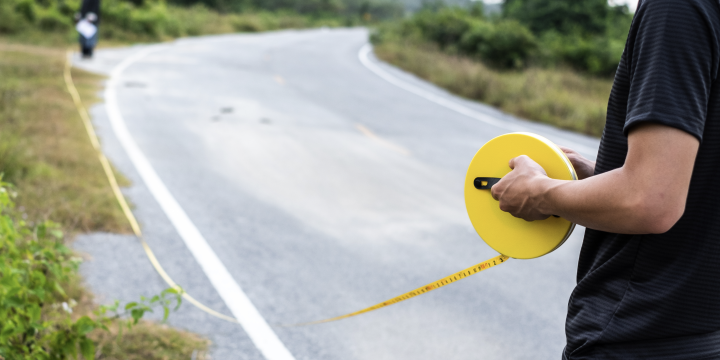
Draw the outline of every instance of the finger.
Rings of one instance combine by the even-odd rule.
[[[521,165],[522,164],[527,163],[527,161],[534,162],[528,156],[524,155],[519,156],[511,159],[509,163],[510,168],[514,170],[516,167]]]
[[[497,189],[497,184],[492,187],[491,188],[491,196],[492,196],[494,200],[499,201],[499,192]]]
[[[572,149],[564,146],[558,146],[564,153],[569,154],[573,154],[577,152]]]

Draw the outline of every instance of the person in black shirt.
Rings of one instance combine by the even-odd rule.
[[[543,219],[554,213],[587,228],[579,260],[577,283],[569,302],[566,326],[567,343],[562,356],[566,359],[720,359],[720,187],[720,82],[717,75],[720,62],[720,3],[716,0],[643,0],[638,6],[615,78],[608,105],[607,117],[596,164],[569,149],[564,149],[577,170],[580,181],[549,180],[542,168],[525,155],[510,161],[512,171],[492,188],[493,197],[500,201],[500,208],[528,221]]]

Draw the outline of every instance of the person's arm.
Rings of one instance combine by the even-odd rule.
[[[572,164],[575,170],[579,180],[585,179],[594,175],[595,165],[596,163],[584,157],[574,150],[563,146],[559,146],[566,155]]]
[[[717,15],[715,11],[709,11],[697,1],[654,0],[643,3],[636,12],[618,71],[622,71],[618,91],[611,100],[617,108],[608,118],[612,140],[617,146],[615,151],[623,151],[617,121],[623,121],[623,135],[627,136],[627,153],[623,166],[616,168],[616,162],[604,164],[613,170],[590,176],[595,166],[587,162],[579,164],[578,170],[585,179],[576,182],[550,180],[539,165],[524,156],[513,159],[510,165],[514,169],[492,188],[493,197],[500,201],[500,208],[526,220],[539,220],[554,214],[590,228],[611,232],[634,234],[667,232],[681,218],[684,210],[695,160],[705,127],[711,91],[718,78],[718,59],[720,55],[720,30],[716,29]],[[623,106],[627,110],[624,115],[619,111]]]
[[[649,123],[639,125],[630,131],[628,138],[629,149],[625,164],[620,168],[579,181],[565,181],[549,179],[539,165],[526,156],[521,156],[510,161],[510,167],[514,169],[492,188],[493,197],[500,202],[501,209],[529,221],[544,219],[552,214],[561,216],[575,223],[594,229],[616,233],[637,234],[666,232],[678,221],[683,214],[696,155],[699,147],[698,139],[683,131],[667,126]]]

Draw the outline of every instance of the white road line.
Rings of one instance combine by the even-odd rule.
[[[117,137],[148,188],[158,202],[197,261],[212,284],[255,345],[267,360],[294,360],[293,356],[280,340],[234,279],[204,238],[159,177],[130,134],[119,110],[115,89],[122,72],[132,64],[152,52],[160,50],[167,47],[154,47],[142,50],[127,58],[112,70],[105,92],[106,107],[111,125]]]
[[[469,117],[499,128],[514,132],[527,132],[532,130],[524,126],[499,120],[493,117],[479,112],[415,86],[403,81],[392,75],[371,61],[368,56],[372,50],[372,45],[368,43],[363,46],[358,53],[358,57],[360,61],[364,66],[377,75],[390,83],[407,91],[415,94],[437,104]],[[586,155],[594,157],[597,153],[596,149],[564,139],[560,145],[569,147]]]

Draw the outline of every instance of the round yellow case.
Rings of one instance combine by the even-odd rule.
[[[526,155],[543,167],[550,178],[562,180],[577,180],[577,175],[568,158],[560,148],[544,137],[530,133],[512,133],[499,136],[489,141],[478,150],[469,166],[465,181],[465,201],[469,217],[477,233],[488,245],[501,254],[520,259],[536,258],[548,254],[563,244],[573,231],[575,224],[565,219],[552,216],[544,220],[528,222],[500,210],[498,201],[492,198],[490,189],[494,183],[511,171],[508,164],[512,158],[522,155]]]

